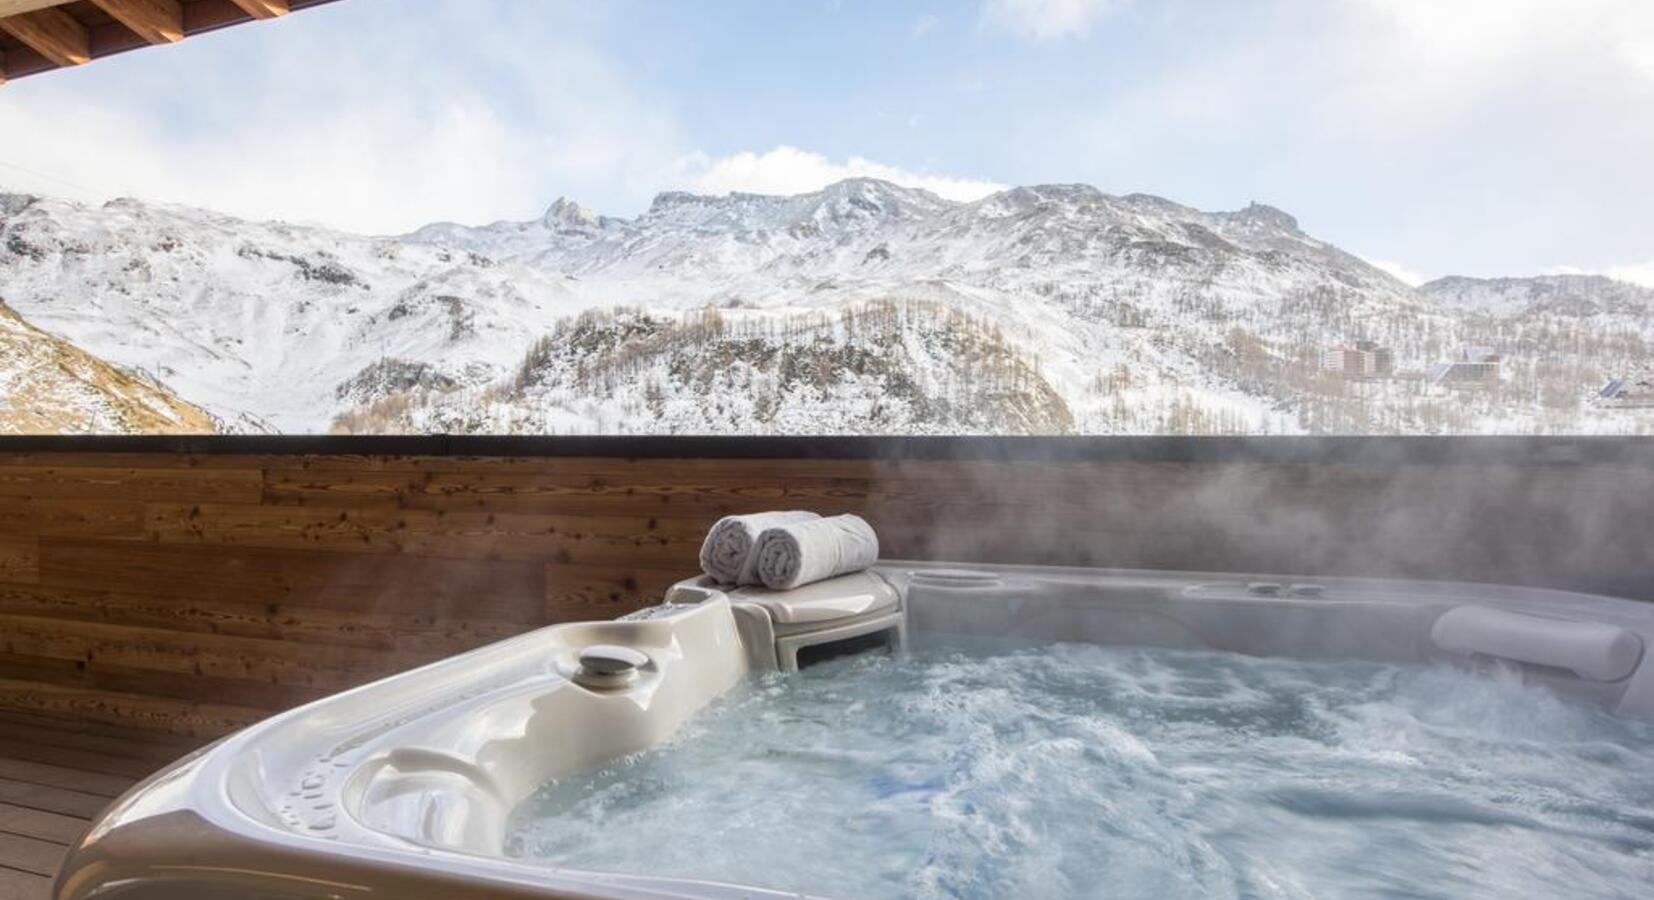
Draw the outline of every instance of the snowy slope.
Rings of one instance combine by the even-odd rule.
[[[407,238],[611,283],[624,283],[667,300],[682,296],[697,304],[712,296],[772,306],[778,293],[795,300],[820,290],[824,283],[914,284],[936,279],[988,288],[1026,288],[1059,279],[1065,284],[1113,283],[1123,279],[1164,292],[1228,289],[1237,303],[1334,282],[1391,305],[1411,297],[1408,287],[1365,262],[1300,232],[1291,216],[1260,204],[1232,213],[1205,213],[1144,194],[1116,198],[1080,184],[1013,189],[973,203],[951,203],[926,192],[868,179],[852,179],[814,193],[788,197],[735,194],[719,197],[664,193],[635,221],[598,216],[562,199],[539,221],[470,228],[448,224],[425,227]]]
[[[1086,432],[1162,430],[1176,406],[1192,407],[1241,431],[1297,431],[1302,425],[1278,397],[1243,388],[1235,377],[1213,371],[1210,357],[1238,328],[1285,349],[1332,334],[1404,340],[1424,323],[1440,335],[1452,331],[1409,287],[1353,256],[1303,233],[1289,215],[1261,204],[1229,213],[1207,213],[1147,195],[1112,196],[1080,184],[1011,189],[973,203],[949,202],[924,191],[856,178],[799,196],[662,194],[637,220],[602,217],[560,199],[542,220],[467,228],[450,224],[427,227],[407,237],[577,277],[583,294],[654,308],[684,310],[702,306],[829,311],[862,301],[892,300],[942,303],[989,322],[1033,360],[1069,406],[1076,430]]]
[[[1420,292],[1439,305],[1464,314],[1503,318],[1549,315],[1579,317],[1618,317],[1646,326],[1654,316],[1654,289],[1615,280],[1599,275],[1553,275],[1522,278],[1475,278],[1452,276],[1435,280],[1421,286]]]
[[[368,433],[400,431],[555,433],[616,432],[754,434],[880,433],[935,434],[996,432],[1026,434],[1068,433],[1075,425],[1063,398],[1029,360],[992,328],[945,305],[913,302],[850,303],[832,312],[775,315],[771,311],[706,310],[684,317],[628,309],[589,313],[561,325],[532,348],[514,380],[484,391],[424,390],[415,404],[397,396],[340,421],[341,430]]]
[[[422,360],[465,383],[483,384],[503,375],[553,320],[580,308],[559,276],[436,247],[276,223],[253,223],[194,209],[116,201],[98,208],[16,195],[0,195],[0,292],[34,323],[64,335],[109,362],[143,371],[242,429],[323,430],[333,414],[354,404],[335,396],[338,386],[384,356]]]
[[[59,338],[31,326],[0,301],[0,434],[180,433],[187,434],[213,433],[216,429],[211,417],[153,384],[111,366]]]
[[[473,227],[441,222],[399,238],[369,237],[122,200],[99,207],[0,194],[0,290],[29,318],[116,364],[140,370],[239,429],[521,431],[891,431],[1266,432],[1647,430],[1646,420],[1597,416],[1581,404],[1603,378],[1631,365],[1654,338],[1647,297],[1609,280],[1443,280],[1418,291],[1302,230],[1290,215],[1266,205],[1209,213],[1145,194],[1111,195],[1082,184],[1017,187],[968,204],[866,178],[795,196],[662,194],[637,218],[606,217],[563,198],[538,219]],[[1350,385],[1318,371],[1322,347],[1367,337],[1391,346],[1404,373],[1416,374],[1463,343],[1493,344],[1506,352],[1508,377],[1497,393],[1441,396],[1415,378]],[[894,309],[877,330],[846,328],[872,309]],[[604,336],[597,345],[573,342],[584,327]],[[725,330],[706,333],[711,308]],[[1007,391],[1002,373],[1022,373]]]

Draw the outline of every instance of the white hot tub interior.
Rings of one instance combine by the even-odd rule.
[[[947,640],[1014,639],[1022,647],[1083,644],[1407,666],[1492,667],[1546,691],[1629,721],[1654,717],[1654,671],[1643,649],[1654,634],[1654,611],[1639,602],[1545,590],[1352,579],[1283,579],[1258,576],[885,562],[874,570],[783,593],[750,588],[721,591],[696,578],[679,584],[658,604],[614,621],[554,626],[295,710],[236,735],[122,799],[68,862],[61,897],[93,896],[118,879],[129,896],[240,896],[253,888],[278,896],[309,896],[300,881],[323,880],[383,896],[662,896],[755,896],[755,890],[694,880],[718,875],[650,870],[645,846],[630,869],[592,871],[580,860],[512,858],[513,817],[551,785],[626,771],[609,765],[660,746],[709,703],[841,649]],[[219,856],[224,864],[183,869],[167,861],[187,838],[193,860]],[[616,847],[627,840],[624,830],[602,838]],[[809,890],[776,878],[769,886]]]

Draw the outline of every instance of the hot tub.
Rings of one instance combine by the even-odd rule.
[[[1612,770],[1648,766],[1642,720],[1654,719],[1654,668],[1644,650],[1654,635],[1654,606],[1607,597],[1525,588],[1357,579],[888,562],[870,571],[786,592],[718,588],[699,578],[677,584],[659,603],[612,621],[555,625],[295,709],[228,737],[151,777],[111,805],[63,865],[58,898],[314,897],[741,897],[833,894],[859,883],[796,883],[784,877],[785,852],[757,847],[738,810],[789,804],[790,789],[746,797],[738,757],[753,743],[730,719],[754,708],[789,729],[802,712],[762,706],[794,684],[814,684],[811,703],[840,703],[821,717],[802,709],[804,744],[834,745],[882,695],[856,696],[855,679],[899,678],[943,720],[969,723],[958,742],[1041,747],[1028,773],[1073,757],[1082,769],[1053,768],[1045,782],[952,791],[920,761],[859,747],[823,760],[781,752],[781,778],[813,778],[829,802],[847,759],[866,759],[882,773],[857,786],[897,824],[945,814],[968,821],[997,790],[1037,792],[1077,771],[1124,772],[1095,810],[1059,828],[1169,846],[1167,835],[1126,822],[1183,803],[1210,817],[1202,752],[1258,731],[1257,722],[1227,722],[1229,711],[1272,704],[1313,720],[1330,703],[1369,714],[1360,692],[1404,672],[1486,671],[1485,680],[1525,691],[1514,705],[1554,702],[1631,728],[1621,744],[1592,732],[1578,742],[1585,757]],[[1260,896],[1295,896],[1291,872],[1223,873],[1222,829],[1205,822],[1197,851],[1136,856],[1135,843],[1097,845],[1111,872],[1140,872],[1112,886],[1066,858],[1051,864],[1064,893],[1203,895],[1217,883]],[[926,853],[943,874],[894,892],[990,896],[1030,888],[998,868],[965,885],[946,880],[979,853],[963,824]],[[1360,817],[1359,802],[1328,812],[1313,776],[1269,787],[1270,815]],[[920,680],[842,659],[936,645]],[[991,711],[1009,677],[1045,693],[1017,714],[1032,721],[997,728]],[[715,796],[676,808],[646,806],[699,772],[724,779]],[[1313,722],[1293,725],[1266,753],[1335,752]],[[1293,668],[1264,691],[1233,674],[1259,656]],[[1172,752],[1134,738],[1185,718],[1200,728]],[[1653,796],[1598,814],[1654,831]],[[753,849],[737,868],[684,872],[715,847],[735,853]],[[700,711],[737,695],[758,706],[710,710],[706,735],[674,736]],[[999,822],[983,844],[1039,847],[1043,839]],[[1087,696],[1097,671],[1126,673],[1130,695]],[[811,844],[809,808],[779,814]],[[1056,810],[1086,809],[1081,778]],[[584,857],[523,850],[540,837],[539,850],[577,843]],[[693,822],[696,813],[728,801],[724,820]],[[1437,682],[1408,682],[1417,702],[1428,702]],[[583,817],[573,829],[556,827],[559,808]],[[547,796],[547,785],[575,785],[581,796]],[[1625,862],[1634,878],[1654,840]],[[610,869],[584,861],[612,854],[626,863]],[[992,754],[951,765],[993,769]],[[1149,812],[1129,813],[1131,798],[1155,799]],[[602,791],[638,796],[592,801]],[[961,652],[976,641],[1002,649]],[[1430,805],[1424,817],[1456,814]],[[684,760],[668,779],[658,770]]]

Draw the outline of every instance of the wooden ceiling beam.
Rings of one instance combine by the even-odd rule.
[[[150,44],[164,44],[179,41],[184,37],[183,13],[181,4],[176,0],[91,0],[94,4]]]
[[[32,11],[48,7],[62,5],[68,0],[0,0],[0,18]]]
[[[0,29],[5,31],[58,66],[79,65],[91,61],[90,42],[86,28],[77,20],[59,8],[45,8],[0,19]]]
[[[269,19],[329,4],[334,0],[0,0],[0,44],[5,48],[0,63],[0,84],[96,59],[241,24]]]
[[[268,19],[286,15],[290,10],[289,0],[231,0],[239,7],[254,19]]]

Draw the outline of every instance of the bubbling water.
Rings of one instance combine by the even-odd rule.
[[[897,659],[879,656],[836,660],[795,675],[756,677],[712,705],[663,746],[545,787],[515,812],[507,852],[576,868],[733,882],[835,897],[1327,898],[1332,897],[1647,897],[1654,880],[1654,729],[1560,700],[1510,674],[1489,678],[1441,668],[1249,658],[1226,654],[1069,644],[1029,646],[956,640]]]

